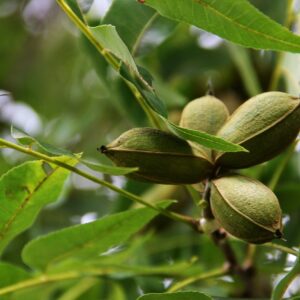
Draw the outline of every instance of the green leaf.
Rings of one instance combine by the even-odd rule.
[[[280,300],[282,299],[284,294],[288,287],[295,278],[295,277],[300,275],[300,254],[298,254],[298,257],[293,267],[280,281],[275,287],[272,293],[272,295],[271,299],[274,300]]]
[[[171,131],[178,136],[184,139],[192,141],[197,143],[206,147],[225,152],[248,152],[245,148],[239,145],[231,143],[216,136],[212,135],[202,132],[185,128],[180,127],[164,119],[165,122]]]
[[[133,72],[138,73],[138,69],[128,49],[118,34],[116,30],[115,26],[109,25],[101,25],[94,27],[89,27],[90,30],[99,43],[103,46],[105,50],[111,53],[118,58],[128,66]]]
[[[147,101],[151,108],[160,115],[164,117],[167,117],[167,110],[165,104],[161,100],[156,94],[157,93],[150,92],[146,90],[143,90],[142,93]]]
[[[69,260],[79,261],[92,259],[100,255],[111,248],[119,245],[126,241],[129,237],[140,229],[159,213],[149,208],[142,208],[140,209],[132,210],[104,217],[96,221],[89,223],[70,227],[50,234],[36,239],[28,243],[23,250],[22,257],[25,263],[34,268],[41,269],[47,269],[61,263],[65,263]],[[167,206],[172,202],[165,201],[163,207]]]
[[[176,293],[165,293],[161,294],[157,293],[147,294],[140,297],[136,300],[211,300],[212,298],[202,293],[196,292],[178,292]]]
[[[136,74],[132,74],[126,65],[122,64],[120,67],[120,75],[126,80],[127,80],[132,87],[133,90],[136,90],[141,93],[144,97],[148,106],[157,113],[162,116],[166,118],[167,116],[167,110],[164,102],[159,99],[155,91],[151,85],[152,83],[152,77],[150,73],[143,68],[137,69],[142,72],[142,76],[140,73]]]
[[[23,130],[15,128],[11,125],[11,136],[23,145],[33,146],[31,145],[36,144],[41,148],[41,149],[50,154],[57,156],[69,156],[74,158],[78,156],[74,154],[70,151],[56,147],[47,143],[40,141],[37,139],[31,136]]]
[[[93,44],[106,60],[114,69],[118,70],[122,77],[133,86],[134,94],[136,90],[144,96],[144,90],[150,92],[151,97],[145,99],[145,101],[138,95],[136,97],[145,111],[152,109],[156,112],[166,117],[166,110],[163,103],[161,101],[156,95],[154,90],[143,77],[140,73],[129,50],[126,45],[120,37],[116,29],[116,27],[108,24],[92,27],[86,25],[87,29],[83,32],[89,36],[89,41]],[[127,76],[122,76],[122,69],[126,69]],[[136,81],[139,82],[139,86],[135,86],[132,84],[136,84]],[[110,52],[110,56],[106,54]],[[117,58],[118,61],[113,60]]]
[[[30,146],[37,143],[36,139],[34,138],[24,131],[20,129],[15,128],[12,124],[11,126],[11,136],[19,142],[20,144]]]
[[[199,267],[192,267],[195,261],[185,262],[175,262],[171,264],[161,265],[129,265],[128,262],[128,258],[122,262],[117,262],[123,254],[124,250],[117,253],[113,253],[109,255],[102,256],[84,261],[68,261],[68,263],[64,263],[61,268],[55,268],[55,272],[65,271],[65,270],[77,272],[80,272],[80,270],[84,269],[87,275],[90,271],[93,276],[98,269],[100,274],[102,269],[106,274],[116,275],[120,278],[125,278],[134,277],[138,275],[144,275],[175,276],[182,276],[189,275],[190,272],[199,272]],[[132,255],[138,256],[137,252]]]
[[[110,7],[102,22],[104,24],[111,24],[116,26],[118,32],[122,39],[132,53],[132,51],[136,46],[138,42],[146,27],[151,24],[151,21],[157,14],[152,8],[146,7],[141,6],[138,2],[130,0],[124,0],[120,1],[114,1]]]
[[[7,286],[12,285],[18,282],[31,278],[31,275],[21,268],[11,264],[3,262],[0,262],[0,288],[3,288]]]
[[[225,0],[221,1],[211,0],[146,0],[145,3],[158,11],[161,15],[180,22],[191,24],[213,33],[232,42],[248,47],[259,49],[265,49],[294,52],[300,52],[300,37],[294,34],[262,13],[258,10],[246,0]]]
[[[115,27],[111,25],[102,25],[95,27],[88,27],[98,42],[104,47],[104,51],[106,51],[112,54],[120,60],[119,65],[119,72],[124,78],[137,86],[136,88],[145,96],[146,100],[146,104],[156,112],[161,115],[166,116],[166,110],[164,104],[156,95],[153,89],[143,77],[140,73],[128,49],[118,34]]]
[[[24,145],[31,145],[35,144],[44,151],[50,154],[57,156],[68,156],[77,159],[78,162],[80,162],[88,167],[93,170],[107,174],[112,175],[125,175],[134,172],[138,170],[138,168],[132,168],[118,167],[101,164],[95,163],[89,161],[84,159],[80,159],[81,154],[73,154],[71,151],[59,148],[44,142],[42,142],[23,131],[19,129],[17,129],[12,126],[11,129],[11,133],[12,137],[16,139],[19,142]]]
[[[120,175],[125,175],[134,172],[138,171],[138,168],[134,168],[118,167],[105,165],[92,162],[89,161],[84,159],[82,159],[79,161],[91,169],[102,173],[119,176]]]
[[[83,294],[94,286],[99,285],[100,281],[98,280],[100,279],[87,277],[80,280],[80,281],[73,285],[64,293],[56,300],[75,300],[77,299]]]
[[[129,299],[126,296],[126,294],[124,289],[121,284],[115,283],[111,283],[110,289],[109,296],[108,300],[124,300]]]
[[[0,253],[14,237],[31,226],[42,207],[49,203],[53,202],[59,197],[65,181],[70,172],[67,170],[54,165],[47,164],[43,161],[30,161],[16,167],[9,171],[0,178],[0,201],[1,205],[0,220]],[[71,165],[75,164],[77,161],[68,157],[62,157],[58,159]]]

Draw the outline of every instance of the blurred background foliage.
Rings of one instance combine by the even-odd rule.
[[[48,143],[77,152],[84,152],[84,156],[92,160],[108,163],[96,150],[98,146],[106,144],[129,128],[149,125],[143,112],[126,86],[113,70],[102,60],[92,47],[71,23],[53,0],[1,0],[0,5],[0,90],[0,135],[9,140],[11,123]],[[268,90],[277,57],[276,53],[269,51],[256,51],[232,45],[217,37],[190,26],[171,22],[162,18],[156,21],[144,35],[138,48],[133,50],[138,64],[149,70],[154,77],[157,92],[167,105],[170,119],[177,123],[183,106],[189,101],[204,95],[211,84],[217,97],[223,100],[231,112],[253,94]],[[106,189],[77,176],[72,175],[59,201],[43,210],[34,226],[15,239],[5,253],[3,259],[10,262],[21,264],[20,251],[27,241],[38,235],[74,224],[87,222],[108,214],[124,210],[133,205],[130,201]],[[144,265],[171,264],[177,261],[190,261],[193,257],[198,259],[190,269],[191,273],[220,266],[223,261],[221,253],[205,236],[200,237],[188,228],[159,217],[130,248],[139,255],[129,255],[126,260]],[[278,242],[290,246],[300,245],[299,227],[300,213],[300,151],[294,153],[283,172],[275,191],[279,198],[284,212],[286,242]],[[103,278],[90,283],[93,287],[79,299],[92,299],[95,294],[105,294],[108,288],[112,299],[126,290],[127,299],[134,299],[141,292],[162,292],[172,281],[163,277],[132,277],[120,274],[117,283]],[[132,192],[143,195],[149,202],[165,198],[174,198],[180,200],[177,209],[196,216],[197,212],[187,191],[182,187],[152,185],[128,180],[122,177],[106,177],[106,179]],[[290,264],[291,257],[266,247],[258,247],[255,259],[259,270],[257,296],[265,297],[278,277],[269,275],[279,273]],[[237,282],[228,277],[194,284],[193,289],[221,296],[237,294]],[[243,171],[244,173],[268,183],[277,168],[285,158],[285,153],[272,161]],[[276,21],[283,24],[286,1],[276,0],[262,1],[256,0],[251,2]],[[90,24],[96,25],[102,22],[118,22],[109,14],[104,17],[111,1],[95,0],[93,10],[89,15]],[[29,158],[5,148],[0,157],[0,174]],[[245,65],[237,58],[242,54],[251,65],[258,79],[254,89],[243,71]],[[277,90],[299,92],[298,86],[292,88],[281,79]],[[236,241],[234,245],[241,259],[247,245]],[[292,76],[296,76],[287,54],[285,70]],[[116,24],[121,38],[123,30],[130,29],[130,19],[127,24]],[[291,55],[293,60],[299,59],[298,55]],[[38,287],[35,292],[38,296]]]

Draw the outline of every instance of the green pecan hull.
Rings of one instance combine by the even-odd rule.
[[[300,129],[300,99],[284,93],[278,92],[269,92],[258,95],[252,98],[239,107],[220,130],[217,135],[222,138],[231,142],[241,145],[250,151],[247,153],[242,152],[236,153],[225,153],[215,152],[215,160],[216,164],[230,168],[246,168],[263,162],[271,159],[281,153],[287,146],[291,144],[298,134]]]
[[[213,214],[222,227],[229,233],[234,236],[247,242],[258,244],[267,242],[277,237],[281,237],[282,225],[281,219],[282,219],[280,206],[277,198],[273,192],[267,187],[258,181],[239,175],[232,175],[217,179],[212,181],[211,192],[211,206]]]
[[[139,167],[138,171],[129,175],[129,177],[139,180],[163,184],[190,184],[200,182],[212,174],[213,165],[205,155],[206,154],[192,148],[189,143],[171,134],[156,129],[148,128],[135,128],[124,133],[112,143],[105,147],[102,147],[102,152],[118,166],[127,167]]]

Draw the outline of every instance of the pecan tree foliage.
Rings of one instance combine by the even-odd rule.
[[[14,2],[6,0],[0,18],[0,31],[4,37],[0,49],[4,58],[0,70],[1,93],[0,112],[1,145],[0,211],[0,299],[48,299],[185,300],[242,297],[283,299],[300,293],[294,280],[300,273],[299,258],[299,153],[297,145],[300,124],[299,75],[298,66],[300,47],[300,37],[289,29],[299,26],[297,7],[293,1],[201,0],[113,0],[104,12],[104,1],[82,0],[61,0],[35,9],[34,1]]]

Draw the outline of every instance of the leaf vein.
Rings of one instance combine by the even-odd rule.
[[[269,40],[281,43],[290,46],[295,47],[300,49],[300,45],[293,43],[280,39],[277,38],[265,33],[263,33],[252,28],[250,28],[243,24],[227,16],[216,9],[211,5],[207,3],[206,3],[202,0],[193,0],[200,5],[205,6],[206,8],[211,10],[215,15],[219,15],[219,16],[227,21],[236,25],[236,26],[241,28],[247,32],[256,34],[256,35],[264,37],[268,40]],[[289,32],[284,26],[283,28],[288,32]]]
[[[3,225],[0,231],[0,241],[4,239],[6,237],[5,236],[10,229],[10,228],[17,217],[23,210],[29,202],[32,197],[41,187],[46,180],[50,178],[49,177],[55,173],[59,167],[56,167],[48,174],[45,173],[46,175],[36,186],[33,190],[34,191],[28,191],[30,190],[26,187],[25,187],[28,193],[28,195],[21,203],[16,209],[14,213]]]

